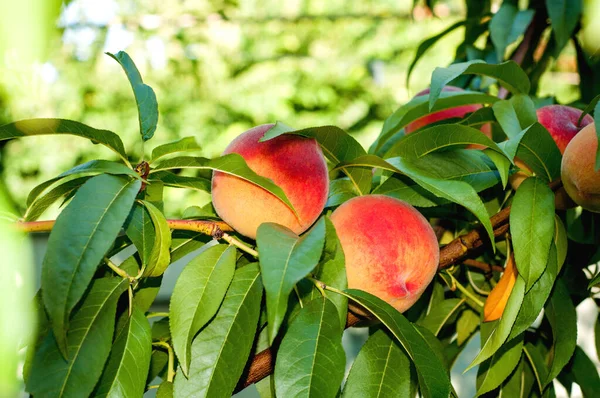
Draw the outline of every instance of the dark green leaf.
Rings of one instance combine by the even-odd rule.
[[[24,218],[27,221],[34,221],[38,219],[48,207],[55,203],[59,199],[64,196],[68,196],[75,192],[78,188],[86,182],[91,177],[85,176],[87,177],[80,177],[60,184],[55,187],[42,196],[33,201],[26,211]]]
[[[558,55],[570,39],[572,34],[576,27],[581,15],[583,7],[582,0],[546,0],[545,2],[551,22],[553,32],[556,43],[556,50],[555,55]]]
[[[160,158],[173,153],[182,152],[186,152],[202,150],[200,146],[197,142],[196,138],[192,136],[188,137],[185,137],[173,142],[157,146],[152,150],[151,159],[150,163],[154,162]]]
[[[530,89],[530,82],[528,76],[518,64],[513,61],[509,61],[499,64],[488,64],[481,60],[474,60],[469,62],[457,63],[445,68],[437,67],[432,74],[430,94],[429,97],[429,107],[432,111],[436,102],[444,86],[459,76],[465,74],[474,74],[486,76],[493,78],[502,82],[504,87],[514,94],[522,93],[527,94]]]
[[[159,292],[161,285],[163,277],[162,276],[158,277],[151,277],[143,278],[139,281],[136,289],[134,295],[134,305],[142,312],[147,312],[150,308],[154,302]]]
[[[117,175],[129,175],[133,177],[139,178],[136,172],[130,168],[120,163],[103,160],[93,160],[88,162],[78,165],[67,171],[62,173],[58,176],[42,183],[32,189],[27,199],[27,205],[31,206],[36,199],[49,187],[57,181],[65,177],[78,174],[96,174],[103,173]]]
[[[58,217],[50,235],[42,267],[42,284],[43,300],[53,325],[53,330],[60,349],[66,356],[68,351],[67,347],[66,332],[69,326],[68,318],[70,313],[82,296],[91,280],[100,262],[109,249],[124,223],[141,185],[139,180],[129,180],[104,174],[90,179],[79,189],[73,199]]]
[[[348,289],[343,294],[360,304],[379,319],[390,331],[396,337],[415,365],[421,381],[420,386],[421,392],[425,398],[434,397],[446,397],[450,396],[451,386],[449,377],[444,365],[439,359],[419,331],[400,313],[390,305],[375,296],[360,290]]]
[[[464,206],[476,216],[485,228],[492,242],[494,241],[493,229],[490,222],[489,215],[483,203],[474,188],[470,185],[462,181],[443,180],[436,177],[430,173],[414,166],[414,163],[406,159],[400,158],[388,159],[388,162],[400,170],[423,188],[430,192],[436,196]]]
[[[502,155],[490,149],[484,149],[483,153],[487,155],[494,164],[499,175],[501,180],[503,189],[505,189],[507,185],[508,181],[510,168],[511,164],[511,160],[506,157],[506,155]]]
[[[448,319],[460,309],[460,308],[465,301],[464,299],[453,298],[455,299],[448,299],[437,303],[432,307],[430,311],[423,319],[418,322],[418,324],[424,327],[437,336]]]
[[[508,378],[519,362],[521,358],[523,345],[523,335],[511,340],[502,346],[487,360],[480,364],[477,375],[477,397],[498,387],[504,380]],[[485,343],[496,323],[488,323],[481,323],[481,341]]]
[[[0,126],[0,141],[15,138],[27,136],[61,134],[74,135],[89,139],[94,143],[104,145],[116,153],[127,163],[127,156],[122,142],[118,135],[108,130],[99,130],[75,121],[63,119],[27,119]]]
[[[556,378],[565,365],[568,363],[575,350],[577,338],[577,314],[567,289],[563,282],[559,280],[556,284],[549,300],[545,307],[545,314],[552,328],[553,343],[550,356],[551,360],[551,364],[548,375],[543,383],[544,387],[550,383]]]
[[[456,324],[457,334],[457,345],[462,346],[464,342],[466,342],[475,331],[480,324],[480,316],[474,311],[468,308],[461,312]]]
[[[149,211],[140,203],[135,203],[125,226],[125,232],[127,236],[135,246],[140,257],[143,265],[147,265],[151,255],[152,250],[156,237],[154,226]]]
[[[546,380],[548,373],[548,369],[544,359],[543,355],[540,351],[537,346],[531,343],[527,343],[523,349],[523,351],[533,371],[537,385],[539,389],[541,395],[544,391],[544,387],[542,383]]]
[[[505,133],[509,138],[513,138],[517,136],[526,128],[537,122],[537,116],[535,106],[531,98],[525,94],[517,94],[506,100],[499,101],[493,104],[492,108],[495,116]]]
[[[174,387],[175,396],[188,397],[230,397],[242,373],[251,349],[259,317],[262,294],[262,287],[259,271],[257,264],[250,264],[237,270],[222,304],[214,319],[193,339],[189,379],[185,377],[182,372],[178,372],[175,378]]]
[[[292,322],[280,345],[274,371],[274,379],[276,394],[281,397],[311,397],[315,396],[330,397],[335,397],[340,387],[344,375],[345,361],[345,355],[341,342],[343,327],[339,322],[335,305],[324,296],[311,301],[304,305]]]
[[[354,197],[358,196],[354,185],[349,178],[341,178],[330,181],[328,199],[325,207],[333,207],[338,206],[348,200]]]
[[[127,53],[123,51],[119,51],[118,53],[114,54],[107,52],[106,54],[116,60],[123,68],[132,87],[136,102],[138,111],[138,116],[140,132],[143,140],[146,141],[152,138],[157,127],[159,112],[155,93],[151,87],[143,83],[142,78],[138,70],[133,61]]]
[[[526,282],[526,290],[527,292],[544,271],[548,262],[549,251],[554,237],[554,219],[555,205],[554,194],[544,181],[538,178],[530,177],[519,186],[512,203],[510,217],[510,229],[512,237],[516,265],[520,275]]]
[[[389,336],[385,330],[381,329],[370,335],[354,361],[344,388],[342,397],[408,397],[411,393],[411,366],[410,359],[395,339]]]
[[[341,162],[347,161],[366,154],[362,146],[350,135],[338,127],[334,126],[328,126],[314,127],[297,130],[278,122],[275,126],[266,132],[264,136],[260,141],[265,141],[276,137],[285,133],[290,133],[316,139],[322,149],[324,154],[332,163],[337,164]],[[343,169],[344,172],[350,180],[359,194],[369,194],[371,187],[372,175],[370,169],[355,169],[350,171]]]
[[[554,180],[560,177],[560,171],[562,156],[554,140],[545,128],[540,123],[536,123],[529,127],[520,140],[516,156],[535,172],[537,176],[542,178],[549,182]]]
[[[168,360],[168,356],[167,352],[157,349],[153,349],[151,356],[150,367],[147,378],[146,379],[146,383],[151,383],[154,379],[162,374],[167,371]],[[167,326],[168,329],[168,323]]]
[[[518,37],[524,33],[533,18],[534,10],[530,9],[522,11],[519,11],[518,7],[508,2],[503,2],[499,10],[495,13],[490,22],[489,28],[490,32],[490,37],[496,49],[498,62],[504,59],[505,50],[508,46],[518,39]]]
[[[521,359],[507,380],[503,382],[498,392],[499,396],[507,398],[510,397],[525,397],[529,395],[524,391],[525,386],[524,379],[524,367],[525,359],[522,355]]]
[[[558,215],[555,215],[555,232],[554,243],[556,247],[557,253],[557,257],[558,269],[559,273],[565,262],[567,256],[568,244],[568,239],[567,235],[566,230],[562,221]]]
[[[174,395],[174,388],[173,383],[165,380],[160,385],[158,389],[156,394],[156,398],[172,398]]]
[[[186,255],[200,248],[210,241],[213,238],[204,234],[188,231],[174,231],[170,249],[171,251],[171,261],[174,262],[182,258]]]
[[[292,206],[282,189],[275,184],[269,179],[261,176],[257,174],[248,167],[243,157],[238,154],[232,153],[214,159],[210,159],[198,157],[191,157],[185,156],[164,160],[157,165],[150,173],[154,173],[163,170],[180,169],[191,168],[189,169],[210,170],[218,171],[241,178],[261,187],[277,197],[293,211],[293,206]]]
[[[170,300],[170,326],[173,342],[173,346],[183,372],[187,375],[189,370],[191,342],[196,333],[212,318],[217,311],[227,291],[235,270],[236,256],[235,247],[227,245],[217,245],[209,248],[193,259],[186,265],[178,278]]]
[[[95,392],[94,396],[101,397],[111,397],[115,396],[132,397],[143,395],[147,373],[149,369],[152,347],[150,326],[143,312],[134,306],[131,315],[117,337],[113,345],[109,359]]]
[[[404,201],[416,207],[434,207],[448,202],[448,200],[437,197],[410,179],[404,176],[393,176],[389,178],[381,185],[374,190],[372,194],[380,194],[396,198]]]
[[[154,277],[162,275],[170,263],[171,231],[163,214],[158,208],[148,201],[141,201],[150,215],[155,231],[155,238],[145,270],[143,274],[145,276],[154,276]]]
[[[576,382],[581,388],[584,397],[595,397],[600,389],[600,378],[596,366],[592,361],[579,346],[576,346],[574,354],[571,363],[571,372]]]
[[[387,143],[409,123],[429,114],[435,112],[445,109],[452,108],[464,105],[479,104],[491,104],[499,100],[498,98],[493,96],[482,93],[469,91],[448,91],[441,93],[439,99],[436,103],[434,109],[429,110],[428,101],[429,95],[417,96],[397,110],[390,116],[386,120],[379,136],[369,149],[369,153],[383,156],[383,153],[390,153]]]
[[[257,233],[257,247],[259,255],[262,278],[266,293],[266,300],[268,319],[268,326],[270,342],[275,338],[286,313],[289,294],[297,283],[315,268],[319,261],[324,245],[326,228],[324,218],[321,218],[308,232],[300,238],[286,227],[272,223],[264,223],[259,226]]]
[[[119,296],[127,289],[128,280],[120,278],[102,278],[94,281],[88,294],[71,320],[71,326],[67,337],[69,342],[67,355],[69,359],[65,360],[58,348],[53,333],[47,334],[45,339],[35,356],[26,390],[36,397],[72,397],[77,398],[90,395],[100,376],[105,362],[109,355],[114,328],[116,307]]]
[[[202,177],[192,177],[176,175],[176,174],[165,171],[153,174],[153,179],[160,180],[165,186],[177,188],[187,188],[196,190],[204,192],[211,192],[211,184],[210,180]]]

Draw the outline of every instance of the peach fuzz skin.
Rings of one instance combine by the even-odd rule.
[[[409,134],[430,124],[450,118],[463,118],[466,114],[474,112],[482,107],[481,105],[474,104],[472,105],[467,105],[441,110],[422,117],[408,124],[405,128],[405,134]],[[491,126],[489,124],[485,124],[480,129],[488,138],[492,138]],[[464,91],[463,89],[452,86],[445,86],[441,91],[448,92]],[[427,88],[418,93],[415,97],[429,94],[430,90],[431,89]],[[469,145],[468,148],[477,149],[482,149],[485,147],[478,145]]]
[[[331,220],[335,227],[345,256],[348,287],[366,291],[389,303],[401,312],[407,310],[418,300],[437,272],[439,260],[439,247],[434,231],[426,219],[412,206],[397,199],[381,195],[367,195],[353,198],[344,203],[332,213]]]
[[[570,142],[567,146],[562,159],[561,168],[561,176],[564,188],[570,197],[579,205],[585,209],[594,212],[600,212],[600,173],[594,170],[596,154],[598,143],[594,122],[583,128]]]
[[[242,156],[253,171],[262,176],[270,179],[282,189],[296,210],[298,217],[278,198],[262,188],[243,179],[220,172],[214,172],[212,182],[212,201],[218,215],[238,232],[255,240],[258,226],[265,222],[273,222],[286,226],[297,234],[304,232],[313,224],[322,212],[328,196],[329,182],[327,165],[319,145],[316,140],[294,135],[283,135],[264,142],[258,141],[273,124],[265,124],[253,128],[245,132],[232,141],[223,154],[237,153]]]
[[[565,149],[568,144],[583,127],[593,123],[593,117],[586,115],[578,126],[578,120],[582,113],[581,110],[567,106],[561,105],[549,105],[540,108],[536,111],[538,120],[550,133],[557,145],[561,153],[564,154]]]

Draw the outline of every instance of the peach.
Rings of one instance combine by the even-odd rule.
[[[258,141],[274,124],[265,124],[253,128],[243,133],[231,142],[223,154],[237,153],[242,156],[253,171],[262,176],[270,179],[282,189],[296,211],[297,215],[284,203],[268,191],[244,179],[221,172],[214,172],[212,180],[212,201],[218,215],[238,232],[255,240],[257,228],[264,222],[273,222],[286,226],[297,234],[304,232],[314,223],[323,210],[328,196],[329,180],[327,165],[320,147],[316,140],[294,135],[283,135],[264,142]]]
[[[422,294],[437,272],[439,260],[439,248],[435,233],[425,217],[409,204],[400,200],[382,195],[367,195],[353,198],[345,202],[332,213],[331,220],[335,227],[345,256],[348,287],[366,291],[389,303],[401,312],[411,307]]]
[[[596,172],[594,168],[598,143],[596,132],[595,124],[592,123],[583,128],[569,143],[564,152],[561,165],[561,175],[564,188],[573,201],[587,210],[594,212],[600,212],[600,172]]]
[[[567,145],[583,127],[593,123],[593,118],[588,114],[582,119],[581,124],[578,124],[578,120],[582,113],[581,110],[567,106],[561,105],[548,105],[540,108],[536,111],[538,120],[550,133],[557,145],[562,155]]]
[[[409,134],[430,124],[447,119],[454,118],[463,118],[466,114],[471,113],[481,108],[482,106],[478,104],[473,104],[471,105],[467,105],[441,110],[422,117],[412,122],[405,126],[405,134]],[[481,130],[488,138],[492,138],[491,126],[486,124],[481,127]],[[464,91],[463,89],[452,86],[445,86],[441,91],[449,92]],[[430,90],[429,87],[416,94],[416,97],[429,94]],[[469,148],[478,149],[482,149],[483,147],[479,145],[470,145]]]

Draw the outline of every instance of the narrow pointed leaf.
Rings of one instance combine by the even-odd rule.
[[[182,156],[164,160],[158,164],[150,173],[166,170],[181,169],[186,169],[211,170],[218,171],[241,178],[261,187],[274,195],[278,198],[291,209],[293,210],[293,206],[281,188],[275,184],[270,179],[260,176],[250,169],[243,158],[238,154],[233,153],[212,159],[197,157]]]
[[[187,375],[189,370],[191,343],[194,336],[216,313],[225,295],[234,273],[236,260],[236,251],[233,246],[225,245],[218,245],[209,248],[193,259],[186,265],[178,278],[170,300],[170,326],[173,342],[173,346],[183,372]]]
[[[528,343],[523,347],[523,351],[533,372],[539,393],[541,394],[544,392],[543,381],[547,378],[548,370],[543,354],[535,344]]]
[[[73,199],[58,217],[48,240],[48,246],[42,267],[42,284],[43,300],[53,325],[53,330],[61,352],[67,355],[66,333],[69,326],[68,318],[70,313],[82,296],[91,280],[99,264],[116,238],[128,215],[141,184],[139,180],[130,180],[108,175],[100,175],[89,180],[79,189]]]
[[[320,297],[307,303],[293,320],[280,345],[274,371],[274,382],[277,396],[286,397],[311,397],[315,396],[330,397],[335,397],[339,389],[344,375],[345,361],[345,355],[341,342],[341,334],[344,326],[339,323],[336,307],[326,297]]]
[[[27,386],[27,390],[36,397],[78,397],[89,396],[101,375],[105,362],[109,355],[114,328],[116,307],[119,296],[127,289],[128,280],[116,277],[99,279],[94,282],[88,294],[71,320],[71,328],[68,334],[68,360],[64,359],[58,348],[52,332],[47,335],[38,351],[35,355]]]
[[[137,106],[140,132],[143,140],[146,141],[152,138],[157,127],[159,113],[158,112],[158,105],[154,91],[151,87],[143,83],[142,78],[138,70],[133,61],[125,51],[120,51],[115,54],[109,53],[105,53],[119,63],[125,72],[130,83],[134,94]]]
[[[547,0],[545,1],[553,32],[556,43],[556,56],[561,51],[570,39],[579,21],[583,8],[582,0]]]
[[[518,7],[509,3],[502,3],[502,5],[492,18],[489,25],[490,37],[496,49],[497,57],[498,61],[503,61],[507,46],[511,44],[517,40],[519,36],[523,34],[529,25],[534,15],[534,10],[530,9],[529,10],[519,11]]]
[[[555,203],[553,191],[540,178],[528,178],[519,186],[512,203],[510,218],[510,229],[513,242],[516,265],[520,275],[526,282],[526,292],[530,289],[544,271],[548,262],[550,247],[554,237],[554,221]]]
[[[509,138],[512,138],[518,135],[521,131],[537,122],[537,117],[534,103],[533,102],[530,97],[524,94],[517,94],[507,100],[499,101],[493,104],[492,108],[495,116],[504,131]]]
[[[135,203],[133,208],[127,220],[125,227],[125,232],[127,236],[135,246],[141,259],[142,265],[147,265],[149,260],[156,236],[154,227],[149,211],[140,203]]]
[[[197,142],[196,138],[192,136],[188,137],[185,137],[173,142],[157,146],[152,151],[150,164],[161,158],[167,155],[180,152],[188,152],[201,150],[200,146]]]
[[[437,336],[445,324],[452,315],[456,313],[465,302],[464,299],[453,298],[455,299],[448,299],[436,304],[424,318],[417,323],[424,327]]]
[[[374,398],[395,397],[400,398],[411,396],[411,387],[414,377],[410,359],[397,341],[381,328],[371,335],[361,349],[351,367],[343,392],[342,397],[355,397]]]
[[[149,212],[155,231],[155,238],[146,267],[144,272],[144,276],[152,276],[154,277],[162,275],[170,263],[171,232],[163,213],[149,201],[141,201],[141,202]]]
[[[464,74],[474,74],[486,76],[493,78],[501,82],[504,87],[514,94],[522,93],[527,94],[530,89],[530,82],[528,76],[518,64],[513,61],[509,61],[499,64],[488,64],[481,60],[474,60],[469,62],[457,63],[445,68],[437,67],[432,74],[430,95],[429,96],[429,109],[433,108],[444,86],[457,77]]]
[[[196,190],[204,192],[211,192],[211,182],[209,179],[201,177],[192,177],[176,175],[176,174],[165,171],[153,174],[153,179],[156,179],[162,182],[165,186],[177,188],[187,188]]]
[[[383,323],[398,340],[413,362],[420,377],[420,390],[425,398],[434,397],[446,397],[450,395],[451,387],[449,376],[444,365],[419,331],[400,313],[390,305],[375,296],[360,290],[348,289],[343,294],[363,306]]]
[[[574,353],[577,341],[577,314],[567,288],[560,279],[556,284],[549,300],[545,308],[545,314],[552,328],[553,345],[551,349],[551,360],[549,372],[543,384],[545,386],[551,383],[568,363]]]
[[[127,160],[127,155],[124,148],[123,143],[118,135],[108,130],[99,130],[81,123],[75,121],[64,119],[27,119],[0,126],[0,141],[15,138],[40,135],[74,135],[89,139],[94,143],[104,145],[119,155],[122,159]]]
[[[36,221],[44,212],[46,210],[59,199],[64,196],[68,196],[74,192],[86,182],[90,177],[80,177],[60,184],[55,187],[42,196],[37,198],[28,208],[24,217],[26,221]]]
[[[143,312],[134,306],[131,315],[115,340],[106,367],[97,387],[94,396],[99,397],[133,397],[143,395],[145,387],[146,377],[149,370],[152,347],[152,343],[150,325]]]
[[[446,199],[437,197],[433,194],[409,178],[404,176],[398,176],[396,175],[389,178],[382,184],[373,190],[373,194],[380,194],[396,198],[404,201],[416,207],[433,207],[450,202]]]
[[[581,388],[584,397],[595,397],[600,389],[600,377],[597,369],[594,363],[586,354],[581,347],[577,346],[570,364],[571,368],[571,372],[576,382]]]
[[[251,264],[240,268],[236,271],[226,296],[214,319],[197,335],[192,344],[191,362],[188,379],[184,376],[182,372],[178,372],[175,378],[174,387],[175,396],[188,397],[230,397],[243,371],[253,343],[259,317],[262,294],[262,284],[257,264]]]
[[[554,180],[560,177],[560,172],[562,156],[554,140],[546,128],[539,123],[534,123],[520,136],[519,144],[515,155],[522,161],[539,177],[549,182]]]
[[[289,295],[296,284],[315,268],[319,261],[324,245],[326,228],[324,218],[321,218],[307,233],[299,237],[286,227],[272,223],[263,223],[257,230],[257,246],[263,283],[265,287],[268,322],[269,337],[271,344],[275,338],[286,313]]]

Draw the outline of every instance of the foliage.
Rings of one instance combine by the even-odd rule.
[[[281,122],[265,134],[264,141],[285,133],[314,137],[326,153],[333,178],[328,208],[334,208],[349,198],[374,192],[399,198],[417,207],[431,221],[457,239],[442,243],[439,274],[417,303],[403,315],[373,294],[347,288],[343,250],[326,213],[301,237],[279,224],[263,223],[257,232],[256,250],[216,218],[211,208],[188,209],[189,220],[168,220],[165,215],[164,186],[210,191],[210,172],[221,171],[261,186],[294,210],[281,188],[253,172],[240,155],[211,158],[180,155],[199,148],[193,136],[154,147],[151,156],[133,167],[130,153],[118,134],[65,119],[32,119],[0,126],[0,141],[42,134],[73,135],[106,147],[119,156],[119,161],[99,159],[81,164],[33,190],[21,227],[30,232],[49,224],[34,221],[50,204],[61,201],[62,210],[52,228],[43,265],[38,330],[29,347],[24,373],[27,391],[36,396],[138,396],[144,391],[158,387],[158,396],[226,396],[272,373],[272,392],[280,396],[380,396],[391,391],[404,396],[445,397],[456,395],[450,382],[450,370],[469,339],[480,332],[482,348],[469,367],[478,366],[477,395],[553,396],[555,379],[569,389],[576,382],[587,397],[600,390],[600,378],[591,360],[577,344],[576,305],[597,292],[599,275],[590,275],[587,267],[600,259],[598,216],[580,208],[561,211],[553,206],[561,156],[548,131],[537,121],[535,92],[539,77],[533,57],[550,16],[552,37],[540,55],[557,54],[574,35],[581,12],[578,2],[532,1],[528,10],[520,10],[509,0],[490,18],[489,2],[467,1],[466,41],[459,47],[455,64],[433,71],[430,94],[411,101],[389,116],[368,152],[345,130],[331,125],[294,130]],[[125,71],[137,102],[138,143],[150,143],[159,121],[154,90],[145,84],[127,53],[114,55]],[[367,325],[373,330],[343,385],[345,358],[341,343],[344,322],[355,325],[357,317],[346,311],[350,301],[373,315]],[[499,321],[483,321],[483,304],[499,277],[498,269],[512,253],[518,272]],[[164,272],[173,261],[195,251],[195,256],[179,276],[167,313],[149,314]],[[404,136],[404,127],[421,116],[467,103],[489,105],[461,120],[449,119]],[[514,192],[506,178],[518,171],[516,157],[527,165],[531,174]],[[450,82],[470,89],[458,94],[442,93],[442,88]],[[485,137],[475,127],[489,122],[493,127],[493,141]],[[190,229],[201,233],[181,238],[170,229]],[[202,234],[230,243],[208,245]],[[138,249],[118,264],[115,255]],[[484,145],[484,151],[465,150],[465,145]],[[474,47],[489,28],[483,49]],[[194,171],[194,176],[179,176],[181,170]]]

